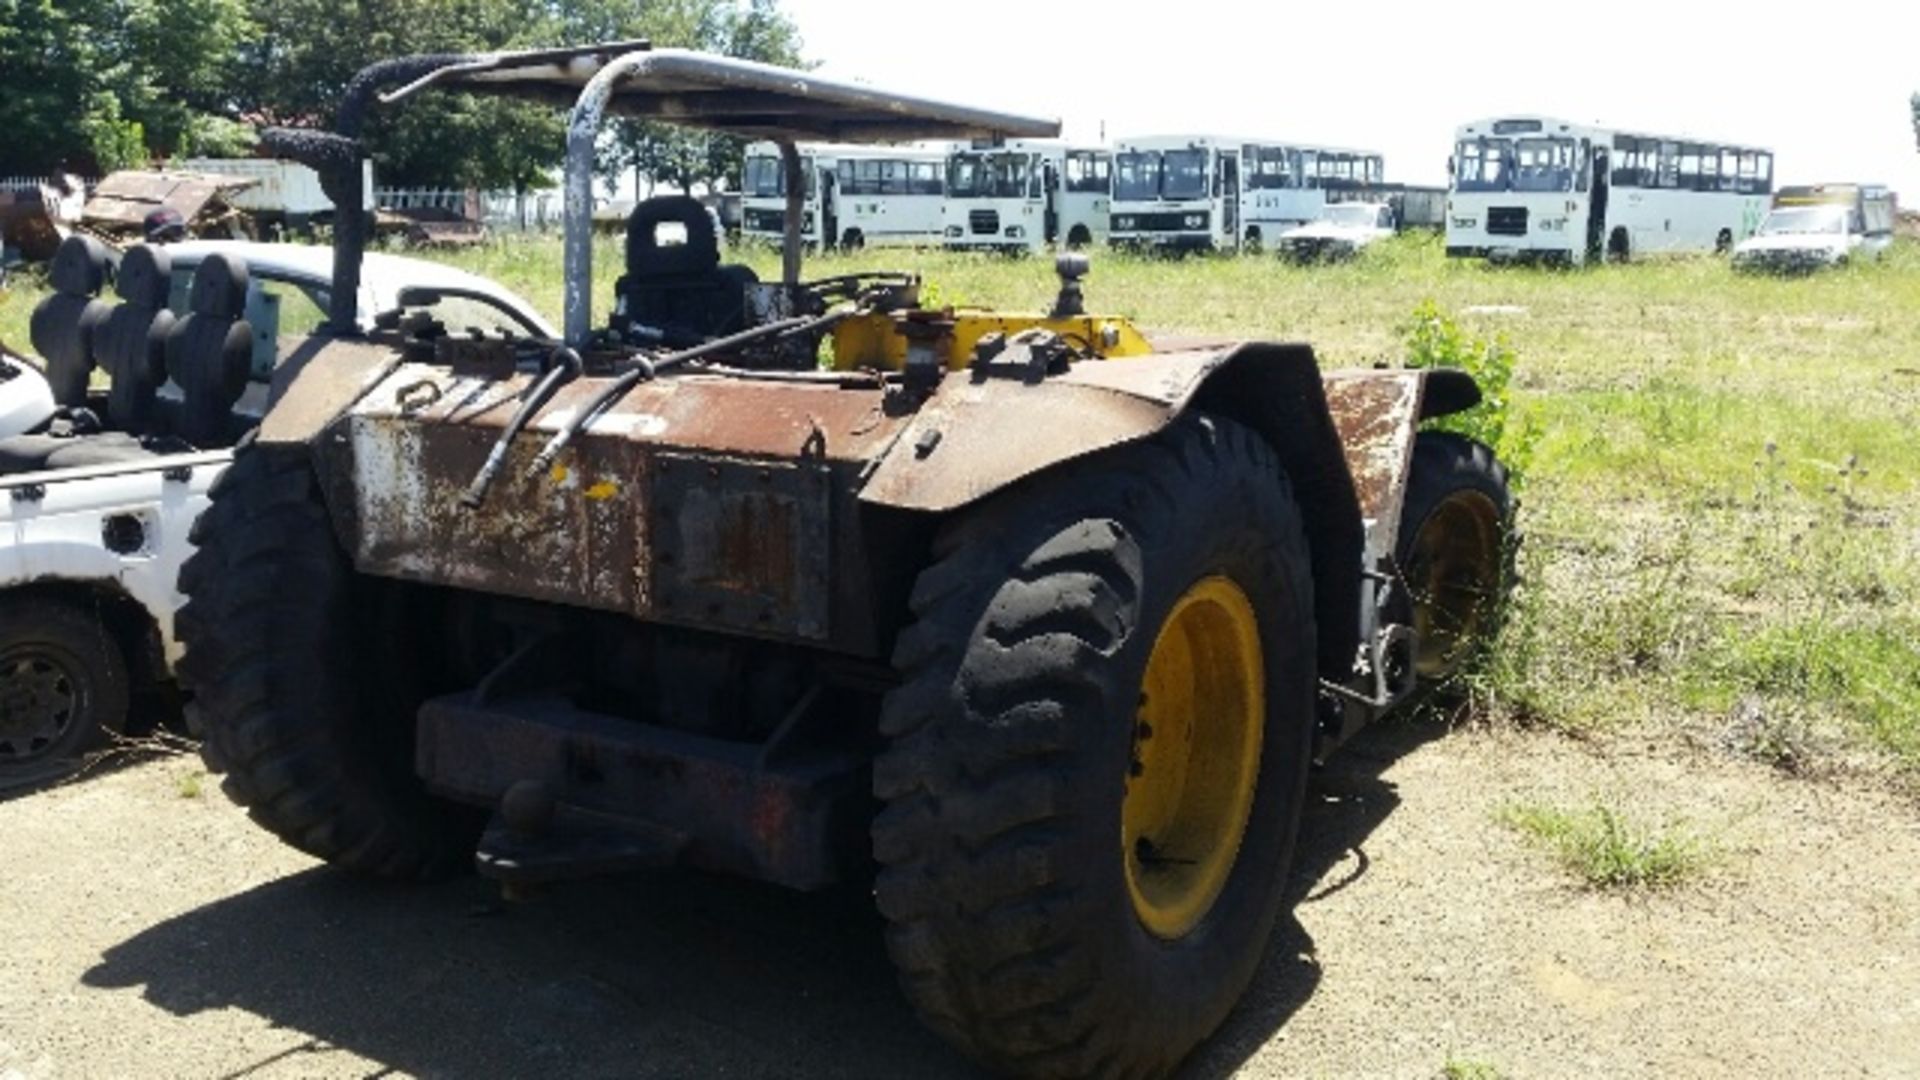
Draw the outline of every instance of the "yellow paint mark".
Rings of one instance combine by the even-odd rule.
[[[612,498],[619,490],[618,485],[610,480],[603,480],[587,488],[584,493],[585,497],[592,500],[602,501]]]
[[[568,479],[570,474],[568,468],[562,464],[556,464],[552,467],[551,474],[552,482],[556,484],[564,484]]]

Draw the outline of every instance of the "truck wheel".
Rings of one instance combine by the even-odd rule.
[[[905,990],[928,1025],[990,1067],[1032,1076],[1165,1073],[1224,1019],[1258,967],[1283,900],[1310,756],[1316,682],[1312,587],[1301,518],[1275,454],[1250,430],[1219,419],[1185,418],[1162,436],[1032,480],[948,524],[912,594],[913,624],[900,635],[893,658],[904,679],[883,704],[881,732],[890,742],[875,763],[877,899]]]
[[[24,780],[98,745],[107,735],[124,729],[129,699],[128,672],[120,645],[103,624],[88,611],[57,601],[34,598],[0,602],[0,780]]]
[[[179,671],[194,696],[193,718],[205,741],[203,756],[209,768],[227,773],[222,789],[257,822],[295,848],[355,872],[390,878],[437,877],[469,866],[479,825],[471,813],[429,795],[413,770],[415,711],[424,694],[402,596],[393,584],[356,576],[338,545],[305,454],[243,448],[211,490],[212,505],[195,524],[190,538],[198,547],[182,568],[181,585],[188,598],[176,624],[186,650]]]
[[[1512,577],[1510,570],[1512,501],[1507,473],[1488,447],[1470,438],[1448,432],[1422,432],[1416,437],[1395,555],[1412,609],[1404,614],[1416,632],[1415,666],[1421,683],[1431,689],[1456,675],[1495,634]]]

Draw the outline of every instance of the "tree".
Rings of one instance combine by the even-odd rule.
[[[9,132],[2,167],[7,171],[42,172],[62,167],[93,173],[141,163],[151,154],[170,155],[186,147],[220,109],[230,80],[233,53],[249,27],[244,0],[0,0],[0,129]]]
[[[254,0],[253,13],[260,34],[242,50],[245,92],[242,110],[264,123],[329,128],[348,82],[360,69],[377,60],[417,53],[486,51],[537,45],[551,31],[553,5],[521,0]],[[364,136],[381,183],[402,186],[532,187],[544,184],[547,170],[561,159],[563,134],[560,119],[552,108],[459,94],[427,93],[393,109],[375,109]]]

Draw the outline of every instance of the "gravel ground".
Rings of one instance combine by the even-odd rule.
[[[1695,753],[1400,726],[1367,734],[1319,778],[1296,884],[1302,898],[1241,1009],[1186,1068],[1188,1075],[1435,1077],[1450,1063],[1489,1065],[1505,1076],[1920,1076],[1920,828],[1912,803],[1843,783],[1788,780],[1754,765]],[[966,1076],[969,1070],[916,1025],[894,988],[874,919],[858,895],[805,896],[682,873],[575,886],[508,908],[478,879],[418,888],[375,887],[329,873],[252,827],[187,756],[151,761],[1,802],[0,1077],[729,1076]],[[1702,878],[1661,894],[1624,896],[1587,892],[1493,817],[1511,800],[1616,798],[1650,815],[1679,815],[1710,838],[1717,855]]]

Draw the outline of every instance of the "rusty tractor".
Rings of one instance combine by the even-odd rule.
[[[338,223],[331,323],[279,362],[271,407],[214,491],[183,576],[185,662],[209,762],[256,821],[300,849],[352,871],[409,879],[475,868],[517,891],[581,875],[688,864],[804,889],[870,881],[905,991],[929,1026],[988,1067],[1026,1075],[1163,1074],[1217,1026],[1248,983],[1281,911],[1310,763],[1448,675],[1484,636],[1510,510],[1503,473],[1484,446],[1420,430],[1423,420],[1473,406],[1479,389],[1459,371],[1322,372],[1305,344],[1152,342],[1125,320],[1087,311],[1080,256],[1061,257],[1061,289],[1046,312],[930,308],[908,273],[802,278],[797,142],[1055,136],[1058,123],[911,98],[774,67],[628,42],[540,52],[409,58],[376,64],[350,84],[334,132],[268,132],[272,146],[319,169],[337,206],[362,206],[359,131],[370,109],[438,88],[569,105],[564,341],[392,318],[363,334],[350,318],[368,222]],[[705,210],[689,198],[650,199],[633,211],[610,316],[593,317],[590,183],[595,133],[607,114],[698,126],[782,145],[791,192],[781,281],[722,264]]]

